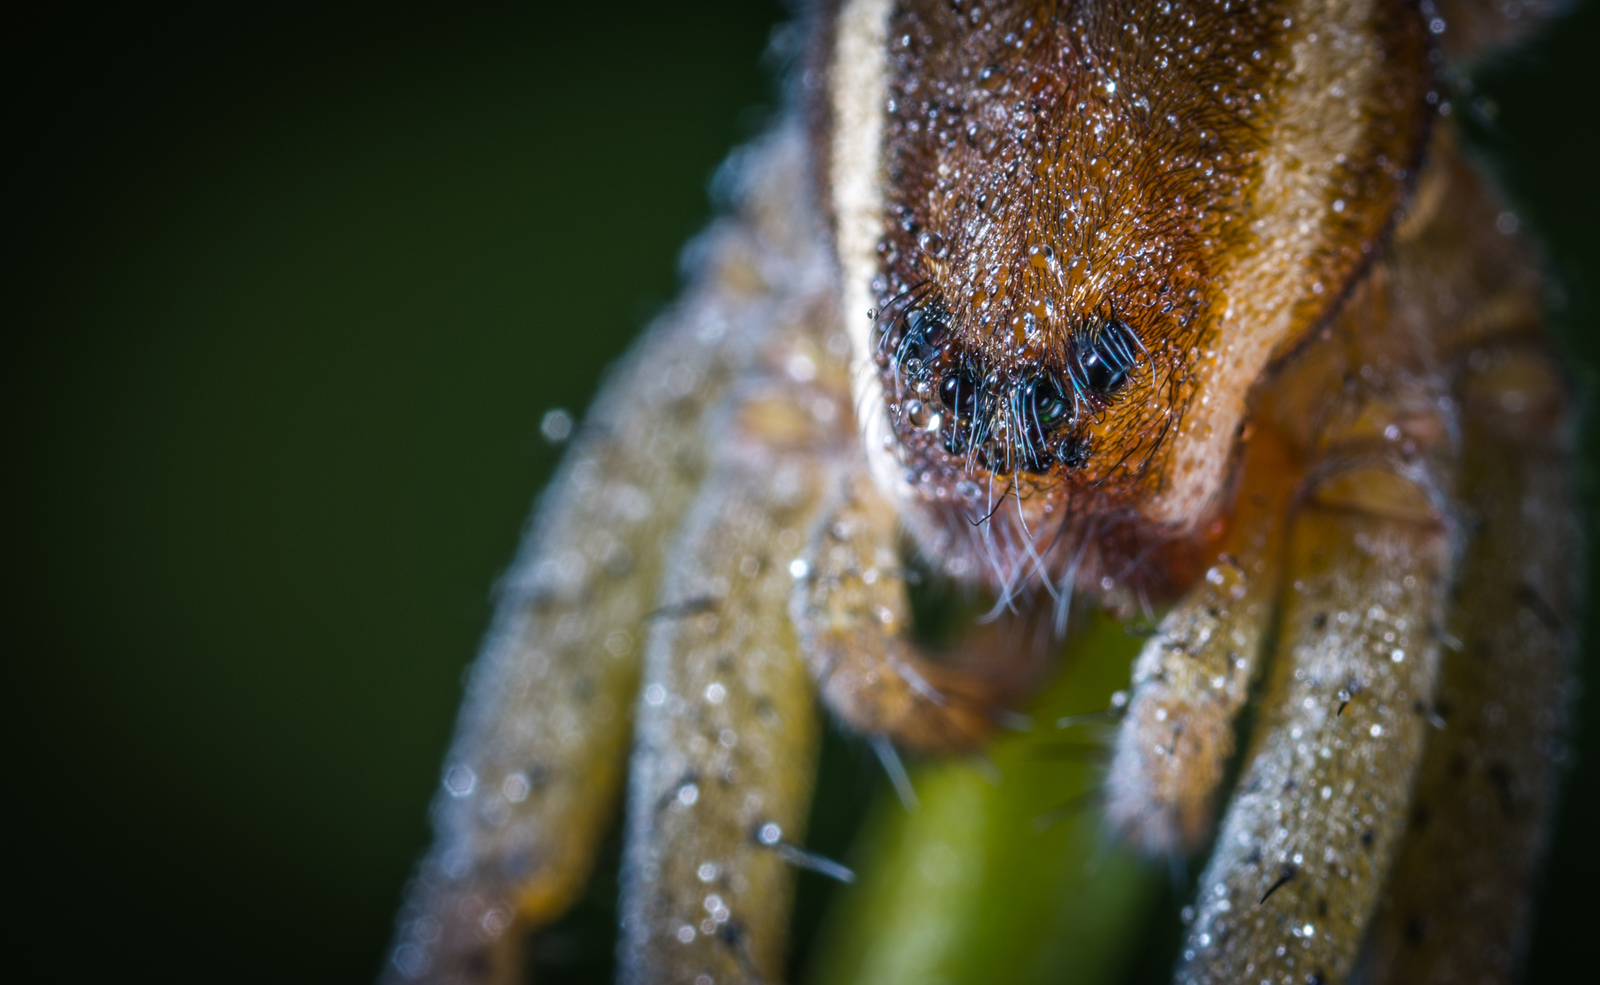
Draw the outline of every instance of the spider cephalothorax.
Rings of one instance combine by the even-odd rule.
[[[1350,118],[1288,150],[1273,143],[1273,128],[1309,112],[1281,82],[1308,69],[1306,15],[1289,3],[1205,4],[929,3],[899,5],[889,19],[882,122],[882,233],[874,244],[870,296],[880,311],[874,353],[897,450],[916,487],[926,475],[941,500],[959,483],[1027,487],[1047,495],[1016,511],[1022,527],[1044,518],[1043,499],[1052,499],[1054,518],[1117,513],[1137,515],[1148,539],[1185,531],[1204,519],[1221,487],[1232,437],[1244,414],[1244,377],[1253,378],[1272,353],[1288,348],[1336,299],[1338,289],[1369,256],[1402,192],[1421,143],[1421,31],[1397,5],[1375,4],[1367,58],[1391,59],[1396,67],[1378,80],[1319,93]],[[1312,204],[1334,216],[1331,226],[1309,231],[1303,219]],[[1256,263],[1251,253],[1266,241],[1278,248],[1277,263]],[[1298,172],[1300,201],[1277,185],[1285,172]],[[1243,331],[1237,326],[1246,306],[1259,313]]]

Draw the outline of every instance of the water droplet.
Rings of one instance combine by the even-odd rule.
[[[816,377],[816,365],[810,357],[802,353],[795,353],[789,357],[786,366],[786,371],[792,380],[802,383],[808,383]]]
[[[463,765],[456,765],[447,770],[444,781],[446,787],[451,796],[455,798],[461,798],[469,795],[473,792],[476,782],[476,776],[473,770]]]
[[[419,978],[428,968],[428,963],[426,955],[422,948],[415,944],[407,943],[396,948],[391,959],[396,968],[404,978],[409,979]]]
[[[631,651],[633,643],[632,636],[625,629],[615,629],[607,637],[605,643],[607,650],[615,657],[621,658],[625,656]]]
[[[571,436],[574,424],[573,419],[567,411],[557,407],[545,413],[542,418],[539,427],[541,434],[549,444],[557,445],[563,443]]]

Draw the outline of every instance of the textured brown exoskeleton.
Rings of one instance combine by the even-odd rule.
[[[1435,77],[1512,39],[1544,6],[1469,0],[1238,0],[1026,2],[844,0],[814,10],[789,116],[725,168],[735,207],[694,246],[698,272],[684,298],[615,370],[536,513],[473,678],[435,812],[438,842],[414,879],[387,974],[400,980],[510,981],[522,933],[557,916],[580,889],[626,784],[622,973],[624,982],[770,982],[777,979],[819,732],[815,698],[861,735],[935,755],[976,748],[1042,680],[1076,599],[1124,616],[1171,604],[1139,660],[1105,788],[1106,818],[1124,838],[1154,855],[1183,856],[1216,835],[1175,975],[1181,982],[1508,981],[1516,972],[1554,788],[1570,667],[1575,558],[1569,394],[1542,330],[1540,270],[1485,178],[1459,150]],[[906,583],[910,553],[935,574],[994,596],[997,616],[936,659],[912,642]],[[1253,693],[1260,704],[1236,786],[1213,824],[1239,711]]]

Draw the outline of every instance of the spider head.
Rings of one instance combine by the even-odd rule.
[[[855,328],[857,366],[868,449],[880,485],[908,506],[912,528],[925,547],[941,526],[1013,524],[1011,557],[1049,543],[1122,538],[1128,549],[1197,529],[1218,511],[1253,387],[1276,357],[1304,340],[1374,253],[1403,194],[1424,133],[1425,31],[1406,4],[1377,2],[1372,17],[1392,21],[1356,44],[1304,15],[1267,4],[1042,3],[848,0],[838,20],[819,141],[848,313],[872,309],[872,325]],[[1327,85],[1290,85],[1290,75],[1315,70]],[[1067,550],[1035,571],[1073,565]],[[991,557],[997,531],[978,532]]]

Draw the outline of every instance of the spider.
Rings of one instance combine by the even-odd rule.
[[[433,815],[438,841],[413,878],[386,974],[398,980],[505,982],[519,975],[521,935],[559,915],[581,889],[625,787],[621,979],[631,982],[770,982],[779,978],[796,864],[827,866],[802,847],[823,707],[897,766],[896,748],[937,756],[979,750],[1048,677],[1057,642],[1090,603],[1124,621],[1160,617],[1136,662],[1104,784],[1104,818],[1122,840],[1155,857],[1182,858],[1211,844],[1174,976],[1177,982],[1501,981],[1515,976],[1556,778],[1570,668],[1575,545],[1569,391],[1542,330],[1539,268],[1487,180],[1460,150],[1435,77],[1515,38],[1544,4],[1381,0],[1081,0],[842,0],[812,9],[788,113],[769,135],[734,155],[719,178],[737,206],[694,245],[699,273],[684,297],[615,369],[535,513],[474,672]],[[916,642],[906,590],[922,573],[985,595],[994,608],[941,654]],[[1246,742],[1235,739],[1246,702],[1256,709]]]

